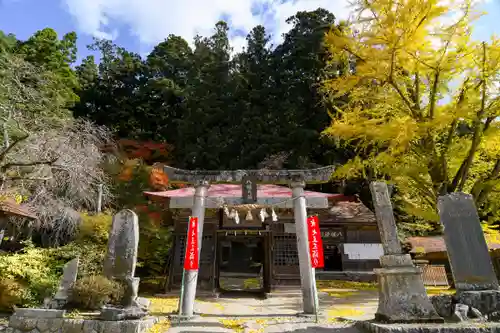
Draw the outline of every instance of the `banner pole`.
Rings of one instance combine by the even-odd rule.
[[[184,293],[184,285],[185,273],[185,269],[183,269],[182,278],[181,286],[181,290],[179,302],[179,310],[178,308],[179,314],[179,318],[180,318],[182,306]]]
[[[181,310],[182,312],[183,299],[185,291],[184,285],[186,269],[183,266],[182,278],[181,283],[180,298],[178,303],[179,305],[178,310],[179,316],[179,321],[180,323]],[[186,241],[184,259],[184,266],[186,260],[188,248],[189,236],[189,232],[190,228],[191,216],[189,216],[188,221],[188,229],[186,233]]]
[[[314,277],[313,282],[314,298],[315,316],[315,322],[318,323],[318,319],[319,303],[319,297],[318,295],[316,282],[315,275],[315,268],[312,268],[312,273]]]

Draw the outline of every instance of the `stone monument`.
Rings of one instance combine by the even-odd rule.
[[[119,212],[114,216],[108,242],[108,250],[104,264],[104,275],[110,279],[114,279],[123,283],[125,287],[125,294],[123,300],[123,308],[105,307],[101,312],[101,317],[106,320],[138,319],[146,315],[144,308],[138,305],[141,301],[137,299],[140,278],[134,277],[137,260],[139,237],[139,228],[137,215],[131,210],[126,209]]]
[[[452,303],[465,305],[478,310],[483,314],[488,316],[500,310],[500,296],[499,285],[485,239],[473,198],[470,194],[460,193],[452,193],[438,198],[438,209],[440,220],[444,228],[444,239],[446,244],[447,252],[457,292]]]
[[[485,290],[497,290],[499,287],[498,280],[495,273],[488,250],[487,244],[481,227],[479,217],[472,196],[464,193],[452,193],[438,198],[438,209],[441,222],[444,228],[444,238],[455,284],[457,292]]]
[[[67,303],[70,291],[77,278],[79,262],[79,256],[66,263],[63,269],[63,274],[57,291],[54,297],[51,301],[49,305],[50,309],[62,309]]]
[[[393,323],[445,322],[442,318],[438,315],[427,295],[423,282],[421,268],[415,267],[409,254],[404,255],[397,234],[397,230],[387,185],[383,182],[372,182],[370,185],[377,222],[384,250],[384,254],[380,259],[381,268],[374,271],[378,275],[379,289],[379,304],[374,318],[378,321]]]

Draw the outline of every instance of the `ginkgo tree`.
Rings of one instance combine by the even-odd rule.
[[[323,133],[355,149],[355,157],[337,170],[336,177],[348,178],[363,176],[378,177],[389,177],[397,187],[408,213],[431,220],[437,220],[436,205],[438,196],[457,191],[470,192],[483,213],[496,210],[495,204],[500,198],[500,125],[497,118],[500,114],[499,93],[500,41],[493,36],[489,42],[474,41],[471,36],[473,23],[480,15],[471,2],[462,1],[414,0],[357,0],[354,5],[353,19],[349,29],[332,29],[324,39],[330,52],[332,64],[350,64],[348,74],[324,81],[323,88],[328,98],[347,97],[344,104],[333,108],[331,124]]]

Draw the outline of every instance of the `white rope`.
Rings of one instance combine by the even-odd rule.
[[[271,218],[273,222],[278,222],[278,217],[274,208],[278,206],[282,205],[288,202],[292,201],[305,196],[300,196],[288,198],[280,202],[274,203],[269,205],[261,204],[247,204],[229,205],[233,208],[229,211],[229,206],[222,197],[218,197],[214,199],[207,197],[206,200],[210,201],[216,205],[219,209],[222,208],[225,214],[229,219],[233,219],[236,224],[240,224],[240,219],[238,209],[247,211],[246,215],[245,220],[249,221],[254,220],[250,210],[261,208],[259,215],[261,221],[264,222],[269,216],[265,208],[271,207]]]

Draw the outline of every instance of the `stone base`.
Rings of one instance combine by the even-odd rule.
[[[150,317],[139,320],[115,321],[107,321],[80,319],[48,318],[30,318],[13,315],[10,319],[9,326],[4,333],[22,333],[29,332],[48,333],[59,332],[86,333],[90,332],[97,333],[125,332],[128,333],[147,333],[153,325],[157,322],[157,318]]]
[[[300,312],[295,315],[299,318],[315,319],[317,318],[319,319],[323,317],[319,314],[317,315],[315,314],[311,314]]]
[[[484,315],[488,315],[492,313],[500,311],[500,290],[484,290],[480,291],[462,291],[458,292],[454,297],[457,303],[461,303],[477,309]]]
[[[140,278],[134,277],[127,277],[122,279],[125,285],[125,292],[123,298],[123,303],[122,305],[126,307],[132,306],[134,301],[136,300],[138,296],[138,292],[139,288]]]
[[[103,307],[100,314],[100,319],[106,321],[114,321],[133,320],[137,320],[143,318],[147,316],[147,312],[138,307],[117,308],[113,307]]]
[[[459,308],[468,309],[466,316],[461,316],[466,320],[469,318],[479,318],[486,319],[490,321],[500,321],[500,290],[483,290],[481,291],[461,291],[454,295],[437,295],[430,298],[438,314],[444,318],[451,318],[456,317],[457,307]]]
[[[49,302],[48,307],[50,309],[62,309],[66,306],[67,302],[67,299],[53,299]]]
[[[456,323],[434,324],[425,323],[415,324],[384,324],[366,321],[355,322],[355,327],[359,329],[359,331],[370,333],[486,333],[484,332],[493,333],[500,333],[500,324],[496,323],[472,323],[468,322],[464,323]]]
[[[426,292],[421,275],[421,269],[412,265],[411,258],[409,255],[389,255],[381,257],[380,261],[384,268],[374,270],[378,276],[379,286],[379,303],[377,312],[375,316],[376,321],[390,323],[443,323],[444,319],[438,315],[431,302]]]
[[[198,315],[194,314],[191,316],[182,315],[176,314],[172,314],[168,315],[168,317],[171,321],[175,321],[179,322],[184,321],[189,321],[201,317]]]
[[[26,308],[16,308],[15,311],[14,315],[19,317],[34,318],[63,318],[66,312],[65,310],[49,309]]]

